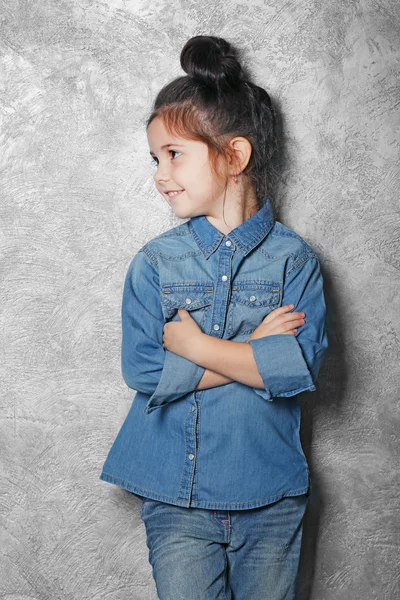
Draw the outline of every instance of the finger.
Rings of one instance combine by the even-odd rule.
[[[273,320],[278,317],[287,313],[291,310],[291,305],[286,305],[272,310],[263,320],[267,322],[269,322]]]
[[[302,325],[305,323],[305,318],[301,317],[292,319],[287,319],[283,317],[281,321],[282,324],[286,324],[293,328],[297,326]]]
[[[280,314],[289,311],[293,310],[294,306],[293,304],[287,304],[273,310],[272,312],[276,313],[274,314]]]
[[[305,313],[301,312],[291,312],[277,313],[277,311],[273,311],[266,316],[263,320],[266,322],[276,321],[279,323],[284,323],[282,322],[297,320],[305,317]]]
[[[296,327],[302,326],[304,324],[305,320],[302,318],[300,319],[296,319],[284,322],[282,322],[280,326],[284,328],[286,330],[293,329]]]
[[[294,321],[283,323],[278,324],[274,327],[270,333],[271,334],[275,334],[288,333],[292,332],[295,328],[302,325],[302,320],[297,320],[299,321]]]
[[[297,320],[286,323],[284,323],[279,327],[282,327],[283,328],[285,332],[290,331],[296,328],[301,326],[303,323],[303,319],[299,319],[301,320]]]

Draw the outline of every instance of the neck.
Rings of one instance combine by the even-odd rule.
[[[217,229],[226,235],[245,221],[253,216],[259,209],[254,191],[247,178],[242,178],[241,183],[235,185],[235,187],[230,186],[226,189],[225,200],[223,194],[221,202],[218,203],[216,210],[213,214],[206,215],[207,220]]]

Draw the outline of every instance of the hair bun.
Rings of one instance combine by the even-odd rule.
[[[243,72],[242,67],[237,57],[237,51],[225,39],[213,36],[196,36],[189,39],[181,51],[180,62],[182,69],[193,79],[201,82],[208,87],[223,91],[229,91],[238,87],[243,78]]]

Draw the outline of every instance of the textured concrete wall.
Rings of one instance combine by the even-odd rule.
[[[120,305],[123,280],[130,259],[145,241],[179,222],[155,190],[143,121],[160,86],[180,74],[179,51],[192,34],[222,35],[245,49],[256,80],[269,89],[282,108],[290,158],[283,176],[277,218],[306,238],[321,255],[326,285],[330,349],[321,373],[318,393],[304,394],[303,437],[314,480],[313,500],[307,513],[301,570],[301,600],[394,600],[399,597],[399,366],[400,352],[399,301],[399,78],[399,3],[395,0],[336,0],[209,2],[178,2],[131,0],[0,0],[1,109],[0,247],[1,375],[0,597],[5,600],[144,600],[156,598],[138,502],[131,494],[98,480],[103,460],[133,400],[120,375]]]

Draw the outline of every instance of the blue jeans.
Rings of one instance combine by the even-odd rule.
[[[287,497],[268,505],[248,510],[219,510],[181,507],[146,498],[142,501],[141,518],[145,525],[149,560],[160,600],[293,600],[295,596],[295,587],[299,561],[302,532],[302,522],[308,499],[308,493],[299,496]]]

